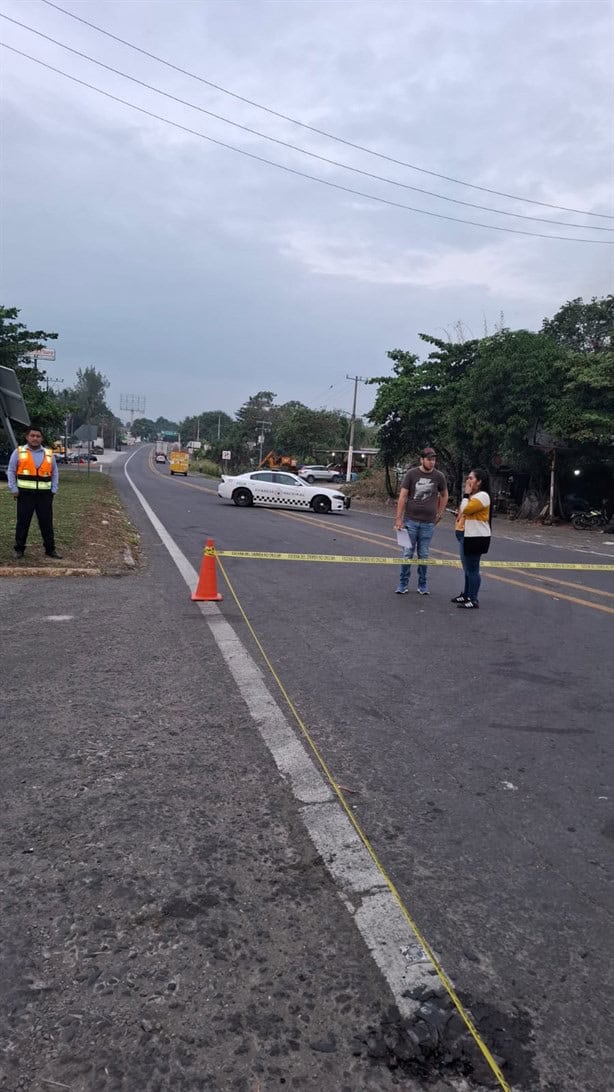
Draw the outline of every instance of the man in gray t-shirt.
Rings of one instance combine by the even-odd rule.
[[[418,558],[428,559],[430,544],[435,527],[442,517],[448,501],[448,490],[444,475],[435,468],[436,454],[433,448],[427,447],[421,452],[419,467],[410,469],[403,478],[397,505],[395,528],[398,532],[406,528],[409,536],[409,545],[403,549],[403,557],[412,558],[416,549]],[[396,594],[407,594],[411,566],[402,565]],[[427,578],[427,566],[418,566],[418,594],[428,595]]]

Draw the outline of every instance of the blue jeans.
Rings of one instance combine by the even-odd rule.
[[[468,582],[468,576],[466,566],[466,557],[464,549],[464,532],[456,530],[455,533],[456,538],[459,544],[459,549],[460,559],[464,574],[464,586],[462,594],[466,597],[469,597]]]
[[[413,558],[415,551],[420,559],[428,559],[430,543],[435,529],[435,524],[406,519],[404,525],[408,532],[410,540],[410,546],[404,549],[402,557]],[[399,588],[406,588],[409,582],[411,567],[401,565],[399,581]],[[418,589],[427,589],[427,566],[418,566]]]

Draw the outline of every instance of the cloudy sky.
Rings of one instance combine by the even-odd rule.
[[[79,366],[94,365],[110,379],[109,404],[119,414],[121,393],[145,397],[147,416],[177,417],[218,407],[231,413],[260,388],[317,407],[351,408],[352,385],[345,376],[388,373],[387,348],[420,350],[419,331],[445,336],[460,321],[469,336],[499,323],[535,329],[567,299],[614,291],[612,233],[613,199],[613,7],[608,1],[394,0],[156,0],[58,0],[63,9],[194,75],[183,74],[85,25],[42,0],[1,0],[1,13],[175,98],[165,97],[2,18],[1,41],[163,119],[150,117],[3,48],[0,53],[4,121],[2,133],[2,304],[21,307],[24,322],[61,333],[51,375],[69,386]],[[300,122],[302,127],[212,87],[210,83]],[[211,142],[211,138],[290,169],[285,171]],[[374,389],[360,386],[359,411],[370,409]],[[362,151],[303,127],[308,125],[371,151]],[[476,227],[423,213],[476,221]]]

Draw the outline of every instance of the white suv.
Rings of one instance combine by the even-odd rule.
[[[336,470],[327,467],[322,465],[308,465],[300,468],[298,475],[310,484],[316,481],[328,481],[341,482],[343,479],[342,475]]]

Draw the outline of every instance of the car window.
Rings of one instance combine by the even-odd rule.
[[[257,472],[250,475],[251,480],[267,482],[271,482],[275,481],[273,472]]]
[[[275,481],[279,484],[288,485],[300,488],[302,487],[302,483],[297,482],[297,481],[292,475],[283,473],[275,473]]]

